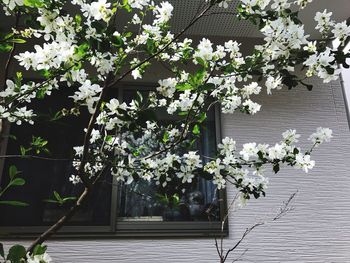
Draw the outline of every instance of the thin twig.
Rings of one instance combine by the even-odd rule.
[[[238,258],[235,259],[231,262],[233,263],[238,261],[242,259],[242,258],[246,253],[249,249],[245,249]]]
[[[236,16],[238,14],[234,12],[225,11],[221,11],[223,12],[212,12],[204,15],[204,16],[219,15],[232,15]]]
[[[244,240],[254,229],[267,223],[267,221],[262,221],[256,223],[252,226],[246,229],[239,240],[237,241],[235,245],[226,251],[225,256],[223,256],[223,254],[219,255],[220,257],[220,263],[224,263],[227,259],[231,252],[232,252],[237,249],[237,248]],[[283,204],[280,208],[278,212],[271,220],[273,222],[278,220],[284,216],[289,212],[293,210],[293,207],[291,207],[291,203],[294,199],[298,191],[294,192],[296,193],[291,194],[287,201],[283,202]],[[221,238],[221,246],[220,248],[222,252],[223,250],[223,235]],[[215,237],[215,244],[217,251],[219,250],[218,243]],[[240,258],[245,254],[247,250],[239,257]],[[237,198],[237,194],[234,199],[234,202]],[[232,202],[228,210],[232,207]],[[223,219],[225,220],[228,218],[226,217]],[[237,259],[232,262],[239,260]]]
[[[65,158],[56,158],[46,157],[31,155],[2,155],[1,157],[0,155],[0,159],[16,158],[31,159],[37,159],[51,161],[70,161],[73,159]]]

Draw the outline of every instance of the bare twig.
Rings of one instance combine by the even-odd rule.
[[[31,155],[2,155],[1,157],[0,155],[0,159],[16,158],[29,159],[35,159],[51,161],[69,161],[74,159],[64,158],[56,158],[46,157]]]
[[[236,16],[238,13],[226,11],[221,11],[219,12],[212,12],[204,15],[204,16],[219,15],[232,15]]]
[[[246,249],[241,253],[242,254],[231,262],[236,262],[241,260],[248,250],[249,249]]]
[[[245,230],[241,237],[236,243],[236,244],[226,251],[226,253],[223,252],[223,236],[221,237],[220,248],[219,246],[216,237],[215,240],[215,246],[218,253],[220,259],[220,263],[224,263],[227,259],[231,252],[232,252],[237,249],[237,248],[244,240],[254,229],[258,227],[266,224],[269,220],[265,220],[267,221],[261,221],[256,223],[250,227]],[[291,204],[295,197],[297,193],[297,191],[294,193],[289,197],[287,201],[283,202],[283,204],[280,208],[278,212],[270,221],[273,222],[278,220],[284,216],[289,212],[293,210],[293,207],[291,207]],[[237,194],[229,206],[227,214],[234,203],[237,199]],[[247,248],[241,255],[241,256],[233,261],[234,262],[238,261],[247,251]],[[227,220],[227,215],[226,215],[223,220]]]

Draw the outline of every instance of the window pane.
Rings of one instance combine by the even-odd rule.
[[[33,226],[48,225],[60,218],[65,213],[72,203],[61,205],[45,202],[44,199],[53,199],[53,191],[57,191],[62,197],[73,196],[78,196],[83,190],[82,185],[74,186],[68,179],[74,170],[70,159],[73,157],[72,146],[82,145],[83,137],[83,129],[86,124],[88,119],[88,115],[83,113],[78,117],[72,117],[64,118],[54,122],[47,121],[48,115],[58,109],[59,102],[69,108],[72,106],[69,101],[66,102],[59,99],[68,96],[67,91],[62,92],[65,94],[59,93],[46,99],[47,103],[46,107],[41,103],[37,105],[37,109],[41,112],[41,120],[34,125],[26,125],[24,124],[20,126],[12,125],[10,133],[16,136],[17,140],[9,139],[7,154],[18,154],[20,145],[27,146],[31,139],[32,134],[49,140],[48,147],[51,153],[48,156],[53,158],[64,159],[68,159],[64,161],[60,160],[53,161],[41,160],[13,159],[6,159],[1,185],[3,186],[8,183],[8,169],[10,165],[15,165],[19,171],[23,171],[20,176],[26,180],[26,184],[22,187],[12,188],[2,197],[6,200],[18,200],[30,203],[28,207],[16,207],[4,206],[1,211],[7,211],[0,216],[0,226]],[[111,180],[109,175],[93,194],[85,206],[71,219],[70,224],[79,225],[109,225],[110,220]]]
[[[117,212],[119,221],[209,221],[207,210],[210,208],[210,221],[220,221],[219,210],[218,193],[211,181],[200,178],[198,180],[194,180],[193,185],[188,189],[169,189],[169,187],[165,190],[154,183],[141,180],[130,185],[121,185],[118,189],[118,207]],[[215,122],[214,117],[214,109],[208,113],[208,118],[204,129],[201,130],[201,137],[195,147],[203,156],[213,156],[215,152],[216,142]],[[158,120],[163,120],[164,123],[169,123],[176,120],[176,117],[170,116],[164,112],[157,113]],[[123,90],[123,100],[129,102],[135,96],[136,90]],[[142,91],[143,95],[147,96],[148,91]],[[208,161],[203,158],[203,162]]]

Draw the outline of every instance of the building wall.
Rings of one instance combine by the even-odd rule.
[[[239,256],[244,250],[248,249],[241,262],[262,262],[266,263],[283,262],[350,262],[350,202],[348,196],[350,185],[350,136],[340,81],[324,84],[318,80],[314,80],[315,89],[310,92],[301,87],[290,91],[285,90],[276,92],[271,96],[263,95],[257,99],[263,104],[262,111],[253,117],[241,114],[222,115],[222,128],[223,136],[231,136],[236,139],[239,145],[249,141],[265,142],[271,144],[280,140],[282,131],[295,127],[303,136],[299,142],[304,146],[310,145],[306,138],[319,126],[332,128],[334,132],[334,139],[316,150],[313,155],[317,166],[307,175],[292,168],[283,169],[278,175],[271,175],[267,197],[252,201],[243,209],[229,213],[229,237],[223,241],[227,249],[238,240],[246,228],[259,221],[271,219],[281,205],[293,192],[299,191],[293,204],[294,210],[278,221],[264,225],[254,230],[245,240],[238,251],[232,255],[232,259]],[[162,262],[173,263],[188,262],[205,263],[218,262],[213,238],[189,239],[118,239],[76,240],[57,240],[48,242],[50,253],[56,262],[85,262],[118,262],[129,263],[134,262],[151,263]],[[229,186],[228,191],[229,201],[234,195],[234,190]],[[7,246],[15,242],[8,240]]]

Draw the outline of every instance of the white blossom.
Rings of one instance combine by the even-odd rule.
[[[296,133],[296,130],[294,130],[290,129],[290,130],[285,131],[282,135],[285,143],[288,145],[298,142],[298,138],[300,138],[300,135]]]
[[[258,112],[259,110],[260,112],[261,105],[258,105],[260,104],[254,102],[249,99],[245,101],[244,101],[242,105],[246,107],[247,107],[247,109],[250,114],[254,114]]]
[[[286,152],[285,148],[283,144],[277,144],[276,142],[275,146],[268,149],[268,154],[270,159],[273,160],[277,159],[281,160],[285,158]]]
[[[347,25],[346,21],[343,21],[343,22],[335,24],[334,29],[333,28],[332,32],[336,38],[338,38],[344,45],[346,38],[350,36],[350,26],[348,25]]]
[[[212,59],[213,57],[213,51],[212,42],[209,40],[205,38],[203,38],[200,42],[195,53],[194,52],[194,57],[200,58],[204,60],[204,61],[208,61]],[[196,61],[195,62],[196,64]]]
[[[253,159],[251,158],[256,158],[257,156],[258,151],[259,151],[257,147],[256,148],[256,143],[247,143],[243,145],[243,149],[240,151],[240,155],[242,155],[242,158],[246,161]]]
[[[334,22],[331,20],[332,12],[327,12],[327,9],[326,9],[322,12],[317,12],[314,19],[317,23],[316,29],[320,31],[322,34],[326,34],[330,29],[332,25],[333,27]]]
[[[310,134],[309,140],[310,140],[315,144],[320,144],[325,142],[329,142],[332,137],[332,130],[328,128],[326,128],[318,127],[316,132],[311,135]]]
[[[44,253],[39,255],[35,255],[33,256],[28,253],[27,256],[27,263],[48,263],[52,262],[52,259],[47,252]]]
[[[267,90],[267,94],[271,94],[273,92],[270,92],[274,89],[280,90],[282,87],[282,77],[278,76],[278,77],[269,76],[266,81],[265,83]]]
[[[248,85],[244,85],[244,86],[241,90],[243,97],[244,98],[248,98],[252,95],[254,94],[257,95],[260,93],[261,89],[257,82],[252,82],[252,83]]]
[[[303,169],[307,174],[309,170],[311,170],[315,165],[315,161],[314,161],[310,159],[310,155],[304,155],[300,153],[296,155],[295,160],[295,167],[301,169]]]
[[[160,5],[155,8],[154,11],[156,18],[155,23],[163,24],[168,22],[172,16],[173,6],[168,2],[161,2]]]

